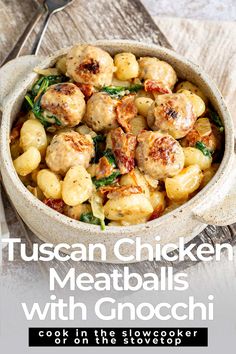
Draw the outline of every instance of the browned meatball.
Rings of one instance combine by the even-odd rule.
[[[167,177],[171,177],[179,173],[183,169],[184,165],[184,154],[182,149],[180,145],[172,136],[158,132],[145,131],[138,135],[138,145],[136,149],[136,159],[138,166],[144,173],[149,175],[155,179],[163,179]]]
[[[71,77],[75,81],[79,83],[87,84],[91,84],[97,87],[100,87],[110,85],[111,83],[114,70],[114,66],[112,57],[105,51],[97,47],[83,44],[75,46],[68,52],[67,57],[66,63],[67,69],[67,75]]]
[[[165,85],[171,89],[173,88],[177,80],[177,76],[172,66],[166,62],[158,59],[154,57],[142,57],[138,60],[139,66],[139,75],[140,79],[149,80],[155,80]]]
[[[117,99],[112,99],[109,95],[105,93],[100,92],[98,93],[94,93],[88,101],[86,111],[84,118],[84,122],[91,128],[96,132],[103,131],[108,131],[112,129],[117,127],[118,125],[116,118],[117,114],[116,113]]]
[[[91,159],[94,155],[94,148],[93,144],[92,139],[89,135],[82,135],[74,131],[67,132],[63,132],[59,134],[54,136],[50,144],[47,149],[46,156],[46,162],[49,168],[56,173],[64,175],[72,166],[80,165],[87,168]]]
[[[192,128],[196,120],[196,117],[193,112],[193,108],[192,104],[185,94],[179,93],[174,94],[167,94],[159,95],[153,103],[149,110],[147,120],[150,127],[154,130],[160,130],[167,133],[171,135],[176,139],[179,139],[187,135]]]
[[[41,106],[44,110],[44,114],[50,117],[54,115],[61,122],[63,126],[73,127],[80,123],[85,112],[85,103],[84,96],[80,90],[75,84],[71,83],[60,83],[49,87],[42,97],[41,102]]]

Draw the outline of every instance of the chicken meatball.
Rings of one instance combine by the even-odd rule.
[[[173,88],[177,80],[177,76],[174,70],[171,65],[164,61],[158,60],[157,58],[153,57],[142,57],[138,60],[139,64],[139,78],[145,80],[155,80],[167,86],[171,89]]]
[[[155,179],[162,179],[174,176],[182,170],[184,166],[184,155],[182,147],[180,145],[172,136],[158,132],[145,131],[138,135],[138,145],[136,149],[136,160],[139,167],[141,171]]]
[[[60,121],[63,126],[74,127],[80,123],[85,112],[86,105],[85,103],[84,96],[80,90],[75,84],[71,83],[58,83],[60,84],[53,85],[49,87],[42,97],[41,102],[41,106],[47,116],[55,116]]]
[[[149,126],[154,130],[161,130],[171,135],[176,139],[180,139],[187,135],[192,128],[196,120],[196,117],[193,112],[193,107],[191,101],[184,94],[180,93],[176,93],[174,94],[167,94],[159,95],[153,103],[149,110],[147,120]]]
[[[54,172],[63,175],[73,166],[80,165],[87,168],[91,159],[94,155],[94,148],[92,138],[88,135],[82,135],[74,131],[70,131],[68,132],[63,132],[56,135],[53,138],[50,145],[48,146],[46,154],[46,162],[49,168]]]
[[[96,132],[103,131],[108,131],[112,129],[117,127],[118,125],[116,118],[116,107],[118,102],[116,99],[112,99],[109,94],[104,93],[100,92],[98,93],[94,93],[87,103],[86,114],[85,112],[84,120],[88,126]]]
[[[67,75],[72,78],[76,82],[84,84],[90,84],[100,88],[111,84],[113,74],[114,70],[114,66],[112,57],[105,51],[97,47],[89,45],[76,45],[68,52],[66,64],[67,68]]]

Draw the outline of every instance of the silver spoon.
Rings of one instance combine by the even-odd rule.
[[[22,50],[26,42],[39,20],[42,16],[46,9],[46,16],[39,34],[38,34],[31,53],[36,55],[37,54],[49,22],[53,14],[64,9],[67,6],[72,3],[73,0],[44,0],[40,5],[32,19],[25,29],[12,50],[4,60],[1,64],[2,65],[15,58],[21,55]]]

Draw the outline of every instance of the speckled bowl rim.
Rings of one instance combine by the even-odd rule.
[[[30,202],[31,206],[37,208],[39,212],[45,213],[55,221],[74,228],[80,231],[84,231],[105,236],[117,234],[121,231],[122,235],[127,235],[131,233],[135,233],[136,230],[145,232],[145,230],[152,228],[156,228],[161,224],[165,223],[172,217],[180,217],[184,209],[188,209],[190,213],[198,206],[208,199],[217,189],[231,168],[230,161],[232,163],[234,147],[233,122],[223,98],[217,87],[210,77],[198,65],[169,49],[152,44],[144,44],[140,42],[127,40],[98,40],[100,41],[89,42],[89,44],[97,45],[101,47],[109,47],[113,50],[117,49],[124,45],[126,50],[130,48],[130,52],[135,47],[142,51],[149,50],[157,51],[156,57],[160,53],[167,56],[166,61],[170,57],[188,66],[191,71],[195,71],[196,74],[200,74],[202,79],[208,87],[214,97],[217,101],[223,112],[222,116],[225,128],[225,146],[224,155],[217,172],[210,182],[190,200],[174,210],[164,215],[159,218],[144,224],[140,224],[127,226],[106,226],[106,232],[102,231],[99,226],[84,223],[70,218],[53,210],[45,205],[28,191],[19,178],[14,168],[10,154],[9,139],[10,126],[9,121],[9,117],[12,111],[13,106],[16,100],[13,96],[9,98],[7,107],[3,113],[1,135],[2,147],[6,145],[7,153],[2,162],[5,166],[12,181],[23,198]],[[60,50],[45,58],[38,67],[43,68],[47,67],[48,62],[66,53],[70,47]],[[30,85],[27,79],[16,97],[19,97]],[[8,121],[3,120],[7,116]]]

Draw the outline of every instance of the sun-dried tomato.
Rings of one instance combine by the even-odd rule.
[[[64,212],[65,204],[63,200],[61,199],[55,199],[49,198],[45,198],[43,201],[44,204],[58,212],[63,214]]]

